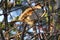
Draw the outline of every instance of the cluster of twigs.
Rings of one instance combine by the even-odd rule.
[[[8,13],[12,12],[13,11],[17,10],[21,8],[21,5],[20,8],[18,8],[14,10],[10,10],[7,12],[7,0],[5,1],[5,6],[6,8],[4,9],[4,13],[3,14],[0,14],[0,15],[4,15],[4,21],[5,21],[5,35],[3,35],[2,29],[0,30],[0,34],[1,34],[2,40],[5,40],[5,37],[7,37],[7,40],[13,39],[13,38],[16,38],[16,40],[24,40],[24,36],[26,33],[31,34],[28,32],[27,31],[26,28],[27,28],[27,24],[26,23],[23,23],[23,27],[24,27],[22,32],[19,32],[17,31],[17,34],[12,36],[10,38],[9,33],[13,29],[17,28],[16,24],[13,28],[10,28],[10,29],[8,28],[8,21],[7,21],[7,16],[9,15]],[[34,35],[31,38],[30,40],[35,37],[35,40],[36,40],[36,38],[41,37],[39,36],[41,34],[39,33],[38,34],[36,33],[36,26],[34,26],[33,30],[34,29]],[[48,10],[48,26],[50,27],[50,15],[49,15],[50,14]],[[31,7],[35,14],[38,14],[34,11],[34,9],[30,6],[30,4],[28,3],[30,8]],[[36,15],[38,19],[37,22],[39,22],[39,18],[38,15]],[[49,2],[48,7],[50,5],[50,1],[48,1]],[[48,39],[49,40],[51,36]],[[20,26],[22,26],[22,24]],[[16,21],[14,22],[15,23]],[[45,33],[48,34],[48,33]],[[28,30],[30,30],[28,29]],[[46,6],[46,5],[45,5]],[[17,30],[17,29],[16,29]],[[6,35],[7,34],[7,35]],[[60,35],[60,34],[59,34]],[[46,40],[47,40],[47,39]]]

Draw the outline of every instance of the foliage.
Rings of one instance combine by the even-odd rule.
[[[5,31],[6,32],[12,36],[13,35],[13,32],[16,32],[19,33],[20,31],[17,30],[15,22],[17,22],[19,17],[19,16],[16,17],[12,19],[12,21],[8,23],[9,30],[8,30],[9,32]],[[25,4],[24,5],[21,5],[23,1],[25,2],[26,0],[15,0],[15,2],[13,4],[11,4],[8,2],[8,5],[7,6],[8,6],[7,8],[8,8],[7,11],[11,10],[11,8],[14,8],[14,7],[17,8],[18,7],[18,5],[21,5],[21,6],[19,6],[19,7],[24,6],[24,7],[22,7],[22,10],[25,11],[25,9],[27,9],[28,7],[24,6]],[[48,13],[45,14],[44,17],[42,17],[43,19],[42,19],[43,20],[43,23],[42,24],[45,26],[47,24],[46,22],[48,22]],[[28,34],[29,37],[31,34],[29,33],[29,34],[27,33],[26,32],[24,33],[25,30],[27,30],[29,28],[26,26],[26,29],[23,29],[23,27],[25,28],[24,26],[26,25],[24,25],[22,24],[22,31],[24,32],[22,34],[24,33],[24,34]],[[4,29],[5,27],[4,27],[5,26],[5,23],[4,22],[0,22],[0,28]],[[56,27],[57,29],[60,29],[60,23],[56,23]],[[5,7],[5,2],[3,2],[3,5],[1,6],[3,10],[4,10]],[[49,11],[52,12],[53,10],[52,10],[52,5],[49,6],[49,9],[50,9]],[[58,12],[59,15],[58,16],[58,19],[60,21],[60,11]],[[53,22],[54,20],[52,15],[51,22]],[[54,0],[52,0],[52,2],[56,2]],[[19,34],[15,34],[18,35],[20,37],[20,35]],[[19,24],[19,27],[20,27],[21,24]],[[21,28],[18,29],[21,30]],[[34,29],[34,32],[35,32],[35,29]],[[10,32],[9,30],[11,30]],[[26,36],[26,35],[23,35]],[[44,3],[42,2],[42,3]],[[28,26],[30,26],[28,25]],[[12,33],[11,32],[12,31]],[[9,15],[10,15],[10,14]],[[14,24],[15,24],[15,25]],[[17,26],[18,27],[18,26]],[[15,28],[14,28],[15,27]],[[12,29],[13,28],[13,29]],[[12,29],[12,30],[11,29]],[[40,29],[39,29],[40,30]],[[24,31],[23,31],[24,30]],[[5,34],[6,35],[6,34]],[[33,34],[34,35],[34,34]],[[9,37],[10,37],[10,36]]]
[[[56,28],[59,29],[60,29],[60,10],[58,13],[58,19],[56,24]]]

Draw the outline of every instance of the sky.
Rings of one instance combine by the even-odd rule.
[[[4,15],[0,16],[0,22],[3,20],[4,16],[2,16]],[[0,7],[0,14],[4,13],[3,12]]]
[[[12,20],[12,18],[11,18],[12,15],[13,19],[18,16],[22,13],[22,10],[20,9],[17,10],[12,12],[11,11],[11,16],[10,15],[8,17],[8,22],[11,22]]]
[[[9,14],[8,17],[8,22],[11,22],[12,20],[11,16],[14,18],[18,16],[19,16],[22,11],[23,10],[19,9],[18,10],[11,12],[10,11],[11,17]],[[0,21],[1,23],[4,18],[4,16],[2,16],[4,15],[0,16]],[[0,8],[0,14],[2,14],[4,13],[3,12]]]

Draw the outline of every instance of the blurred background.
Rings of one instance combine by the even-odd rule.
[[[59,34],[60,33],[60,0],[0,0],[0,40],[41,40],[41,38],[40,37],[41,35],[40,34],[43,34],[51,31],[51,33],[50,34],[52,34],[53,33],[53,34]],[[18,21],[18,18],[21,16],[21,14],[23,14],[23,12],[25,12],[26,9],[28,9],[28,8],[32,8],[32,11],[26,12],[27,14],[29,14],[29,12],[31,12],[35,10],[35,12],[33,12],[33,14],[31,15],[31,18],[34,21],[36,20],[34,18],[38,18],[36,17],[36,14],[38,15],[39,19],[37,19],[37,21],[34,23],[34,27],[30,27],[31,26],[26,23],[26,27],[25,27],[25,23],[24,22]],[[37,10],[33,9],[34,6],[36,6],[38,4],[38,5],[41,5],[41,9],[37,9]],[[41,16],[44,14],[44,16],[41,18]],[[59,38],[60,38],[60,36],[58,37],[58,40],[60,40]],[[40,35],[40,36],[36,36],[37,34]],[[46,36],[44,38],[46,37],[46,40],[48,36]],[[55,40],[55,38],[50,40]],[[34,13],[36,13],[35,15]],[[50,30],[48,31],[48,29]],[[56,32],[54,33],[54,32]],[[38,37],[36,38],[36,37]],[[45,14],[44,13],[45,13]],[[50,36],[50,35],[49,35]],[[43,36],[42,36],[43,37]],[[43,40],[44,40],[44,39]]]

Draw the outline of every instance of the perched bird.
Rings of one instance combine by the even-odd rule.
[[[41,9],[41,5],[40,4],[37,4],[36,6],[34,6],[32,8],[30,7],[25,10],[19,17],[18,20],[22,22],[25,22],[31,26],[33,26],[35,22],[34,20],[31,19],[30,17],[33,14],[34,10],[36,10],[36,9]],[[33,8],[33,9],[32,9]]]

